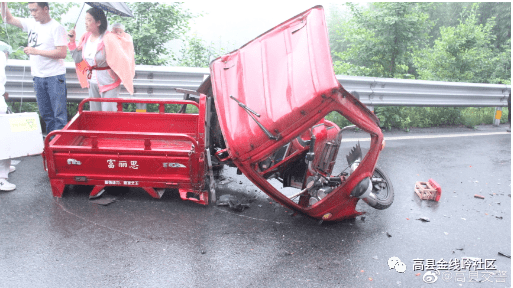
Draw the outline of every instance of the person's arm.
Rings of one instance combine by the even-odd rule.
[[[24,48],[24,52],[28,55],[38,55],[54,59],[62,59],[66,58],[67,52],[67,47],[65,46],[57,46],[56,49],[52,50],[45,50],[37,49],[33,47],[26,47]]]
[[[66,58],[67,52],[67,41],[66,39],[67,35],[64,27],[60,25],[57,27],[52,29],[51,33],[53,37],[53,42],[55,49],[50,50],[46,50],[38,49],[34,47],[28,47],[24,48],[24,52],[28,55],[38,55],[49,58],[56,59],[62,59]]]
[[[22,29],[23,29],[23,26],[19,18],[14,17],[10,12],[7,6],[7,2],[2,2],[0,6],[0,12],[3,18],[5,17],[5,22],[8,24],[13,25]],[[4,14],[5,11],[5,15]]]

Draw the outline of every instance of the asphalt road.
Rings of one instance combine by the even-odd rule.
[[[94,204],[87,198],[91,187],[75,187],[65,192],[63,198],[53,198],[47,175],[43,169],[41,156],[21,158],[9,180],[17,185],[15,192],[0,192],[0,287],[511,287],[511,260],[497,253],[511,254],[511,133],[505,133],[505,127],[482,126],[475,130],[464,128],[419,129],[408,132],[385,133],[386,145],[377,164],[389,174],[395,189],[395,202],[388,210],[378,211],[360,201],[356,209],[367,213],[351,221],[318,224],[315,220],[300,215],[291,218],[290,211],[271,201],[243,176],[236,175],[235,170],[226,168],[221,173],[217,195],[232,194],[240,198],[257,196],[251,207],[242,212],[231,211],[228,207],[207,207],[180,200],[178,194],[168,190],[161,200],[153,199],[141,189],[113,189],[101,197],[114,196],[118,200],[107,206]],[[421,201],[412,190],[416,181],[434,179],[442,186],[441,202]],[[449,262],[467,257],[482,263],[470,270],[428,270],[432,260],[438,268],[444,268],[442,260]],[[336,170],[342,166],[347,152],[361,135],[357,133],[345,137]],[[398,257],[405,265],[387,266],[390,257]],[[368,147],[368,142],[361,138],[362,148]],[[422,217],[429,218],[430,222],[416,220]],[[475,198],[474,194],[483,195],[484,199]],[[406,269],[403,274],[398,272],[401,266]]]

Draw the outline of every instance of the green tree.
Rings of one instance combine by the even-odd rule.
[[[426,46],[429,32],[433,22],[428,20],[429,15],[423,11],[427,4],[421,3],[389,2],[371,3],[367,9],[353,4],[347,4],[351,11],[352,17],[335,26],[332,33],[336,41],[340,42],[331,47],[339,47],[346,50],[338,51],[332,51],[335,62],[334,66],[336,74],[346,74],[360,76],[369,76],[399,78],[410,78],[414,72],[412,52]]]
[[[495,25],[493,18],[488,20],[486,25],[478,24],[478,16],[477,12],[479,4],[475,3],[467,10],[463,13],[459,24],[455,27],[440,27],[440,38],[436,40],[433,47],[420,50],[415,57],[415,62],[421,79],[430,80],[482,83],[511,83],[511,75],[510,68],[511,64],[510,49],[510,40],[501,46],[502,52],[493,45],[497,37],[492,33],[492,29]]]
[[[215,50],[213,43],[208,44],[203,40],[199,38],[195,35],[186,38],[180,51],[181,56],[179,59],[178,64],[179,66],[194,67],[209,67],[210,61],[214,59],[222,53],[224,49]]]
[[[188,22],[193,16],[187,9],[183,8],[181,3],[176,3],[166,4],[155,2],[134,2],[128,4],[133,13],[134,18],[128,18],[115,15],[109,15],[109,23],[119,22],[125,25],[125,31],[133,37],[136,64],[141,65],[168,65],[170,60],[176,60],[175,57],[165,45],[169,40],[178,39],[189,29]]]
[[[496,37],[494,44],[495,47],[502,51],[501,46],[505,44],[511,37],[511,2],[481,2],[476,10],[477,16],[477,23],[484,25],[490,20],[496,21],[492,28],[492,32]],[[440,28],[445,27],[454,27],[459,25],[460,20],[472,7],[473,3],[465,2],[437,2],[435,3],[430,3],[426,10],[435,24],[430,33],[431,39],[430,45],[433,45],[435,40],[441,36],[440,32]]]
[[[490,20],[495,21],[491,31],[496,37],[494,42],[494,46],[501,51],[504,51],[503,46],[505,44],[511,39],[511,2],[484,2],[479,4],[478,12],[479,16],[479,23],[484,25]]]

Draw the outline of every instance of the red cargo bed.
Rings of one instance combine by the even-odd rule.
[[[173,101],[165,100],[106,99],[86,99],[79,105],[79,112],[63,130],[51,132],[45,140],[44,163],[47,168],[54,197],[62,197],[65,185],[95,185],[90,197],[98,196],[106,186],[124,186],[141,187],[153,197],[160,199],[166,188],[178,188],[181,198],[207,205],[209,201],[208,177],[208,168],[206,164],[205,137],[205,125],[206,97],[201,95],[199,104],[193,101],[177,100]],[[152,103],[159,104],[159,113],[122,112],[122,103]],[[87,101],[118,102],[118,112],[83,111],[83,106]],[[185,104],[197,106],[200,111],[196,114],[174,113],[164,113],[165,104]]]

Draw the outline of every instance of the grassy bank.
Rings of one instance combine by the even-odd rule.
[[[404,107],[394,106],[392,107],[375,107],[375,112],[380,120],[381,127],[385,130],[389,130],[393,128],[397,128],[407,131],[411,128],[416,127],[424,128],[425,127],[452,126],[458,126],[463,125],[473,129],[476,125],[487,124],[492,124],[495,116],[495,107],[489,107],[480,108],[472,107]],[[325,118],[334,122],[341,127],[352,124],[337,112],[332,112]],[[501,119],[501,123],[507,123],[509,111],[507,107],[503,107]]]

